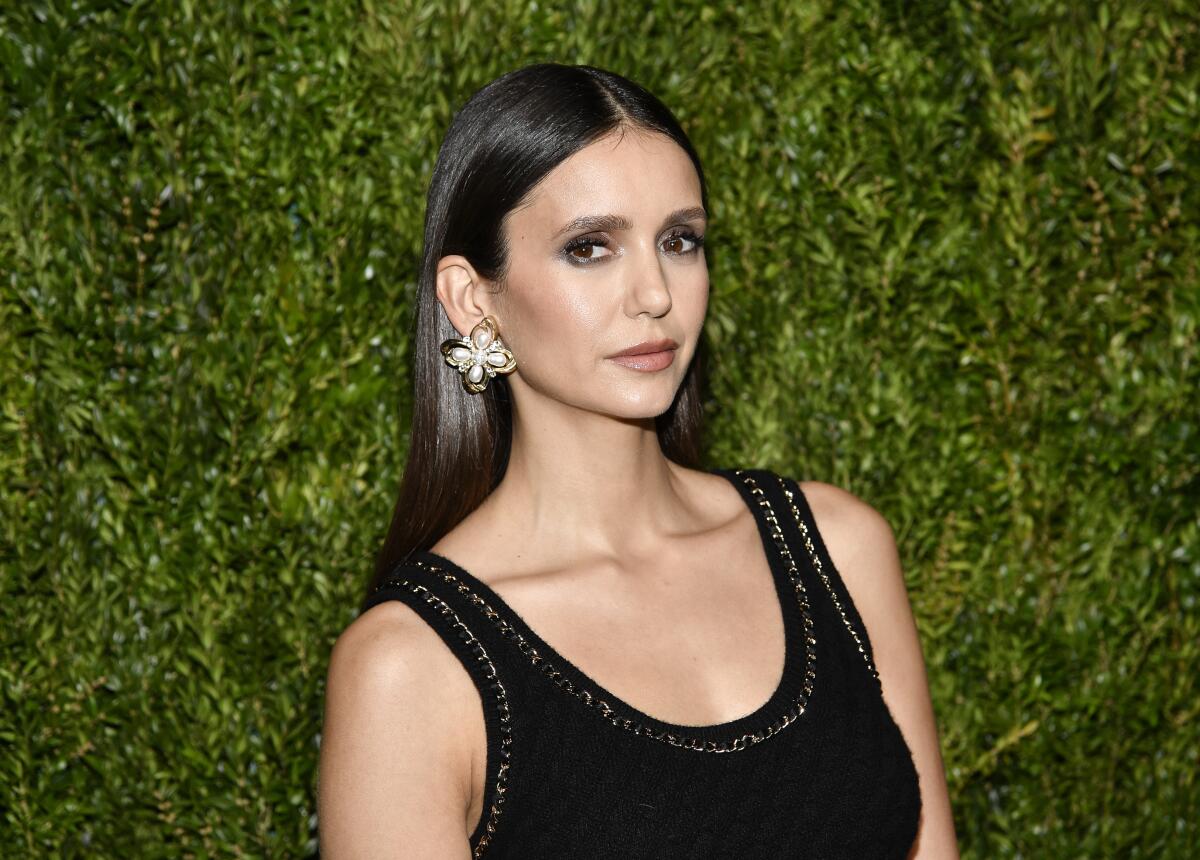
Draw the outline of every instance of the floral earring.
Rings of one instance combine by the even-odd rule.
[[[481,393],[497,373],[509,374],[516,366],[515,358],[500,340],[496,320],[488,315],[472,329],[470,336],[448,339],[441,344],[440,349],[447,363],[461,373],[464,387],[471,394]]]

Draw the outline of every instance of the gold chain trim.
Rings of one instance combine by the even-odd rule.
[[[486,667],[485,676],[496,693],[498,701],[500,736],[499,768],[497,773],[495,793],[484,832],[473,852],[473,858],[479,858],[491,843],[505,798],[507,776],[510,764],[512,739],[511,718],[506,692],[496,673],[495,666],[482,645],[451,607],[421,584],[402,579],[392,578],[383,583],[376,589],[376,593],[386,588],[403,588],[419,596],[428,604],[433,606],[457,628],[459,638],[463,640],[479,662]]]
[[[808,529],[795,503],[794,496],[781,477],[776,476],[784,493],[788,499],[795,520],[802,534],[806,547],[818,574],[830,595],[836,608],[839,613],[846,628],[852,637],[872,676],[878,681],[879,675],[858,634],[854,628],[825,571],[811,539]]]
[[[575,685],[534,648],[527,639],[469,586],[443,567],[414,559],[411,563],[436,575],[470,600],[497,629],[502,636],[514,642],[519,650],[528,657],[532,664],[559,687],[602,715],[611,724],[624,730],[684,749],[706,752],[721,753],[739,751],[761,743],[795,722],[805,712],[815,681],[816,641],[807,594],[799,575],[797,566],[769,500],[752,476],[740,469],[734,471],[749,487],[771,528],[771,539],[787,564],[787,573],[793,585],[801,612],[805,645],[805,679],[802,691],[783,716],[759,731],[747,733],[728,741],[716,742],[655,729],[632,719],[620,717],[608,703],[588,690]],[[810,541],[808,547],[813,564],[820,565]],[[394,582],[390,579],[380,585],[380,589],[388,587]]]

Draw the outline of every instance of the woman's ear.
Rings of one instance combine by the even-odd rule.
[[[436,294],[449,320],[461,337],[467,337],[475,325],[491,312],[488,284],[476,271],[469,261],[461,255],[447,255],[439,260],[436,272]]]

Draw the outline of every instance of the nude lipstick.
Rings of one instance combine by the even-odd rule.
[[[672,364],[678,344],[672,338],[650,341],[644,341],[607,357],[608,359],[631,369],[646,372],[658,371],[664,369]]]

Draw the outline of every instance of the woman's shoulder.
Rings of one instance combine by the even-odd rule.
[[[389,600],[367,609],[345,628],[335,642],[328,669],[320,750],[320,787],[318,791],[323,839],[347,848],[370,840],[372,848],[397,846],[418,831],[434,843],[449,844],[462,833],[463,821],[458,809],[467,809],[473,764],[482,745],[483,720],[466,720],[464,714],[480,713],[475,690],[466,671],[436,633],[414,609],[401,601]]]
[[[462,723],[455,717],[478,707],[478,696],[469,673],[441,635],[419,612],[401,600],[385,600],[365,610],[338,635],[330,656],[325,693],[327,732],[340,750],[351,744],[358,754],[394,759],[399,755],[419,754],[432,765],[461,764],[466,740],[457,732],[446,732],[443,727]],[[404,744],[396,744],[397,736],[407,739]]]
[[[868,502],[848,490],[834,484],[817,480],[793,480],[801,491],[823,536],[827,538],[835,536],[852,537],[856,543],[865,543],[878,549],[894,539],[890,524],[883,514]]]
[[[381,708],[402,706],[415,716],[436,716],[444,709],[456,709],[470,703],[475,696],[474,686],[458,652],[457,630],[443,622],[443,616],[430,611],[412,592],[389,581],[384,583],[354,619],[341,632],[334,643],[329,664],[327,696],[354,699]],[[396,578],[401,581],[409,574],[420,574],[416,567],[407,563],[396,570]]]
[[[894,532],[888,519],[868,501],[841,486],[821,480],[800,479],[787,472],[763,469],[757,470],[780,478],[785,485],[799,489],[819,537],[853,600],[866,615],[887,614],[895,610],[897,598],[906,598]],[[871,604],[882,604],[875,610]]]
[[[799,479],[789,472],[766,467],[749,465],[727,468],[728,472],[764,476],[780,480],[787,486],[795,486],[800,490],[814,517],[822,534],[852,532],[877,541],[890,536],[891,530],[888,521],[875,507],[855,494],[837,485],[819,480]]]
[[[457,687],[460,693],[471,693],[471,684],[464,675],[464,685],[446,684],[446,679],[459,676],[454,670],[458,661],[437,630],[411,606],[400,600],[384,600],[364,611],[342,631],[335,642],[330,659],[328,695],[340,695],[377,702],[380,706],[403,699],[412,707],[436,707],[456,704],[452,696],[447,702],[447,693],[453,693]]]
[[[800,480],[795,482],[810,509],[812,520],[835,570],[873,641],[889,641],[897,631],[904,632],[911,623],[911,609],[893,528],[887,518],[869,502],[845,488],[820,480]]]

